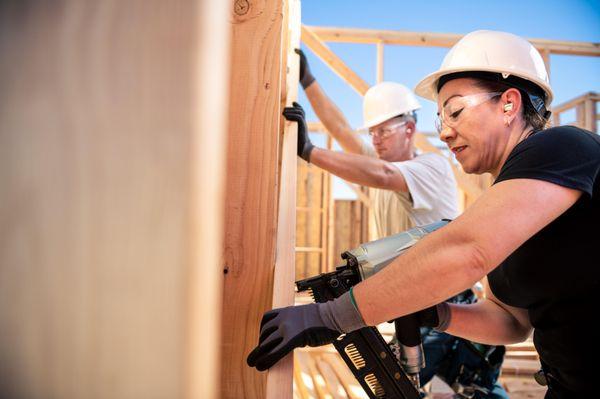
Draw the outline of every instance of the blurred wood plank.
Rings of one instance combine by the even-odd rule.
[[[222,268],[220,264],[225,152],[225,129],[229,36],[229,2],[194,2],[118,1],[86,2],[67,0],[59,2],[9,1],[0,2],[0,128],[0,178],[2,189],[0,236],[3,244],[0,253],[0,396],[14,398],[217,398]]]

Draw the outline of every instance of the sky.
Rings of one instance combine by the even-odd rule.
[[[465,34],[478,29],[502,30],[525,37],[600,43],[600,0],[591,1],[507,0],[413,1],[372,0],[368,1],[314,0],[302,0],[302,23],[306,25],[378,29],[408,31]],[[550,59],[551,69],[551,83],[555,97],[553,105],[562,103],[590,91],[600,92],[600,57],[552,55]],[[449,49],[443,48],[409,47],[385,45],[384,80],[402,83],[412,89],[422,77],[438,69],[444,56]],[[353,127],[362,125],[362,98],[308,49],[303,47],[313,73],[324,90],[342,111]],[[329,47],[364,80],[371,85],[376,83],[376,45],[367,44],[328,43]],[[418,128],[422,131],[434,131],[435,103],[419,98],[423,107],[418,112]],[[333,193],[335,198],[355,198],[355,194],[342,183],[335,179]],[[317,120],[304,93],[299,92],[299,101],[306,111],[308,121]],[[318,145],[324,145],[323,137],[315,135],[312,140]],[[574,113],[565,115],[564,123],[574,120]]]

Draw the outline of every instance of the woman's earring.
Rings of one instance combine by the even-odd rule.
[[[508,116],[505,116],[504,121],[505,126],[508,127],[510,126],[510,120]]]

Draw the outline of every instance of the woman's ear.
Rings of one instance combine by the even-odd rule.
[[[501,103],[503,108],[504,116],[504,124],[508,127],[516,117],[520,111],[522,104],[522,99],[521,94],[519,90],[515,88],[510,88],[503,93],[501,97]]]

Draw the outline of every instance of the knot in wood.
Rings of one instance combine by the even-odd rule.
[[[248,13],[250,6],[247,0],[237,0],[234,5],[234,12],[238,15],[244,15]]]

